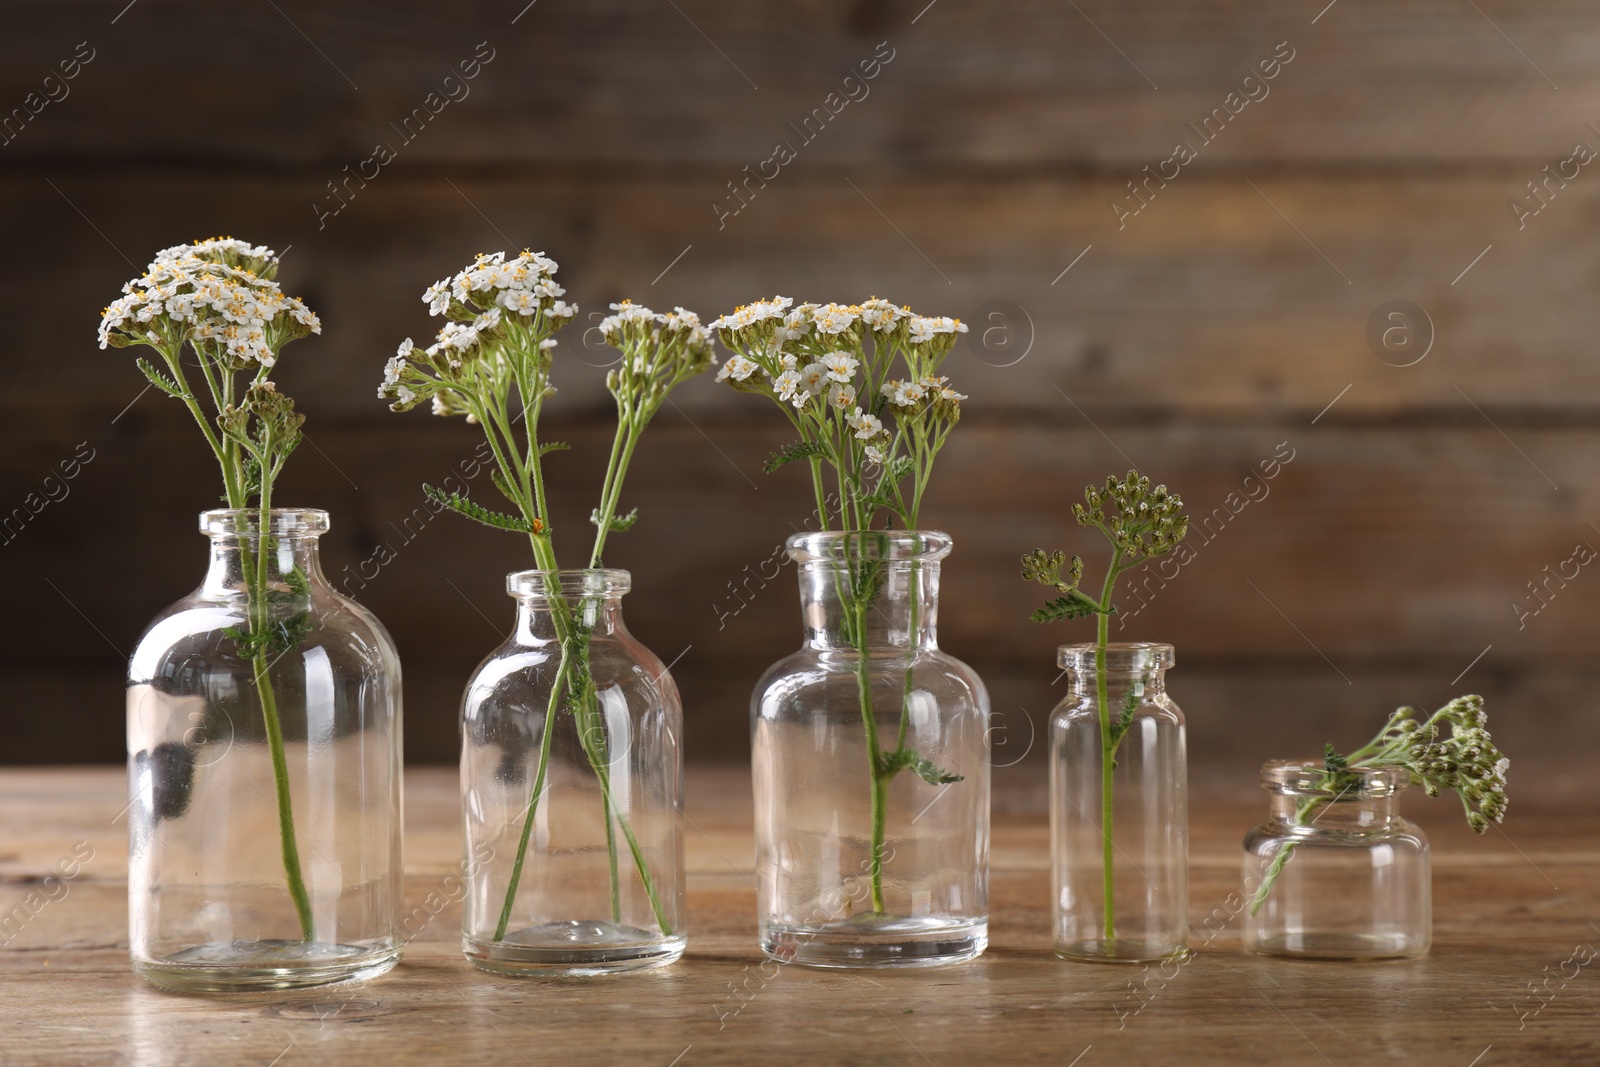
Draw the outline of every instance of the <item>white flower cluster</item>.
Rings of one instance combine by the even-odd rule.
[[[759,300],[743,306],[713,322],[711,328],[717,330],[742,330],[768,320],[783,318],[785,310],[793,304],[792,298],[776,297],[771,300]]]
[[[190,259],[200,259],[251,270],[262,276],[270,277],[268,265],[274,273],[278,262],[276,251],[266,246],[254,246],[245,241],[224,236],[190,244],[176,245],[158,252],[151,263],[151,267],[180,262]]]
[[[721,368],[716,378],[740,390],[764,393],[800,412],[819,418],[833,411],[870,460],[885,463],[894,441],[879,416],[886,405],[902,426],[931,412],[935,418],[953,422],[964,395],[949,387],[947,378],[931,372],[967,327],[954,318],[920,316],[885,299],[873,298],[860,304],[795,304],[791,298],[779,296],[745,305],[711,323],[735,354]],[[886,369],[902,353],[913,376],[908,380],[885,380]],[[879,402],[872,396],[874,390],[884,398]]]
[[[709,368],[714,363],[713,336],[695,313],[679,306],[669,313],[659,313],[627,300],[609,305],[613,313],[598,324],[603,340],[623,353],[619,366],[607,373],[607,387],[627,407],[643,406],[651,411],[682,381]]]
[[[943,401],[953,403],[968,399],[967,395],[958,392],[948,386],[948,378],[944,376],[925,375],[918,381],[890,380],[883,383],[881,391],[891,405],[898,408],[917,409],[926,401]]]
[[[463,270],[428,287],[421,296],[431,315],[448,317],[432,344],[421,350],[407,337],[387,363],[378,397],[394,400],[393,409],[402,411],[431,396],[435,415],[467,414],[462,398],[447,385],[459,381],[473,360],[505,352],[543,357],[558,343],[549,336],[577,314],[578,307],[561,299],[566,290],[555,281],[558,263],[541,253],[525,250],[509,260],[504,252],[481,254]]]
[[[712,332],[701,324],[698,314],[679,306],[669,313],[657,313],[646,307],[626,299],[621,302],[610,304],[613,314],[602,319],[598,327],[603,338],[609,343],[615,343],[631,330],[648,332],[653,340],[681,340],[688,348],[709,350],[712,345]]]
[[[457,318],[465,308],[469,318],[498,307],[528,319],[540,312],[563,323],[577,313],[578,308],[559,299],[566,291],[554,280],[558,264],[543,254],[525,250],[508,262],[504,252],[478,255],[474,262],[451,278],[442,280],[425,290],[422,298],[432,315],[452,315]]]
[[[142,277],[123,286],[124,295],[104,309],[99,328],[100,347],[151,344],[179,346],[186,341],[217,346],[232,367],[254,363],[269,367],[275,364],[278,350],[289,340],[320,331],[320,320],[299,299],[287,296],[266,275],[276,272],[277,260],[270,249],[225,237],[162,250]]]

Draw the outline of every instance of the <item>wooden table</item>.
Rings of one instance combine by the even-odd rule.
[[[1426,960],[1379,964],[1298,963],[1242,956],[1227,900],[1236,883],[1238,839],[1265,809],[1254,788],[1195,796],[1191,871],[1195,958],[1165,972],[1063,963],[1049,953],[1043,769],[1026,764],[1003,775],[995,797],[991,948],[974,963],[917,973],[822,972],[765,964],[755,952],[748,776],[743,768],[695,767],[689,777],[689,952],[678,964],[660,971],[602,980],[530,981],[490,977],[472,970],[458,952],[459,906],[447,902],[414,938],[400,967],[372,984],[279,994],[202,998],[160,993],[134,977],[127,966],[122,774],[113,768],[0,771],[0,916],[21,905],[30,918],[0,951],[0,1064],[222,1064],[445,1063],[697,1065],[710,1063],[935,1064],[1415,1063],[1453,1067],[1600,1062],[1600,961],[1583,964],[1600,944],[1600,817],[1565,806],[1516,804],[1504,832],[1473,840],[1451,803],[1412,803],[1435,847],[1435,946]],[[459,856],[454,772],[424,768],[407,774],[407,901],[424,907]],[[71,882],[42,882],[61,859],[82,858],[93,851]]]

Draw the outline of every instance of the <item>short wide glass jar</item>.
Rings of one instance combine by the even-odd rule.
[[[461,782],[468,859],[463,921],[463,952],[480,969],[511,975],[588,976],[663,965],[678,959],[685,949],[682,716],[678,692],[664,664],[627,631],[620,602],[632,582],[627,570],[594,569],[552,572],[524,571],[507,576],[507,592],[518,601],[515,631],[479,667],[463,695]]]
[[[1379,766],[1328,771],[1322,761],[1283,760],[1264,764],[1261,783],[1270,796],[1270,818],[1245,836],[1242,879],[1247,903],[1243,933],[1244,948],[1257,954],[1307,958],[1374,959],[1423,956],[1431,945],[1431,878],[1428,840],[1422,830],[1399,814],[1399,796],[1409,783],[1409,771],[1403,767]]]

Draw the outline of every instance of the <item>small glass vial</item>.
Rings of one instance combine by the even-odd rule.
[[[1399,814],[1399,795],[1409,783],[1409,770],[1385,765],[1328,772],[1321,761],[1281,760],[1264,764],[1261,783],[1270,795],[1270,818],[1247,835],[1244,842],[1243,883],[1247,902],[1243,934],[1244,948],[1257,954],[1306,958],[1371,959],[1423,956],[1431,944],[1431,888],[1429,844],[1422,830]]]
[[[1064,645],[1058,649],[1058,665],[1068,673],[1069,692],[1055,710],[1050,725],[1051,823],[1055,953],[1062,958],[1082,961],[1144,963],[1187,955],[1187,802],[1184,716],[1165,690],[1165,673],[1175,662],[1173,645],[1152,643],[1112,643],[1101,657],[1094,644]]]

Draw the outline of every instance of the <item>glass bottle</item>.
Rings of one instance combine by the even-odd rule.
[[[395,926],[401,902],[401,700],[399,663],[389,636],[373,615],[329,586],[318,561],[318,539],[330,526],[323,510],[272,509],[264,539],[256,510],[213,510],[200,515],[200,528],[210,539],[210,563],[201,587],[157,616],[140,639],[129,664],[128,685],[130,951],[134,970],[156,985],[175,990],[209,992],[296,987],[379,975],[398,962],[403,944]]]
[[[1165,673],[1175,662],[1173,645],[1153,643],[1111,643],[1100,665],[1095,644],[1064,645],[1058,649],[1058,664],[1068,676],[1068,693],[1053,712],[1050,728],[1050,801],[1055,953],[1062,958],[1087,961],[1143,963],[1187,955],[1187,803],[1184,717],[1165,689]]]
[[[752,729],[759,934],[761,949],[775,960],[827,967],[865,967],[943,964],[974,958],[987,946],[989,826],[988,694],[970,667],[940,651],[936,639],[939,563],[952,549],[949,535],[936,532],[803,533],[787,540],[788,553],[798,564],[804,638],[802,649],[770,667],[753,692]]]
[[[1322,761],[1281,760],[1264,764],[1261,783],[1270,795],[1268,820],[1252,830],[1244,840],[1243,881],[1247,902],[1243,932],[1244,948],[1257,954],[1295,957],[1365,959],[1423,956],[1431,944],[1431,890],[1429,844],[1422,830],[1399,813],[1399,796],[1411,779],[1404,767],[1374,766],[1328,771]]]
[[[507,590],[518,602],[513,634],[478,667],[463,699],[462,791],[468,859],[463,921],[463,952],[480,969],[512,975],[595,975],[669,964],[685,949],[682,732],[680,696],[664,664],[627,631],[620,602],[632,582],[626,570],[596,569],[552,572],[526,571],[508,575]]]

